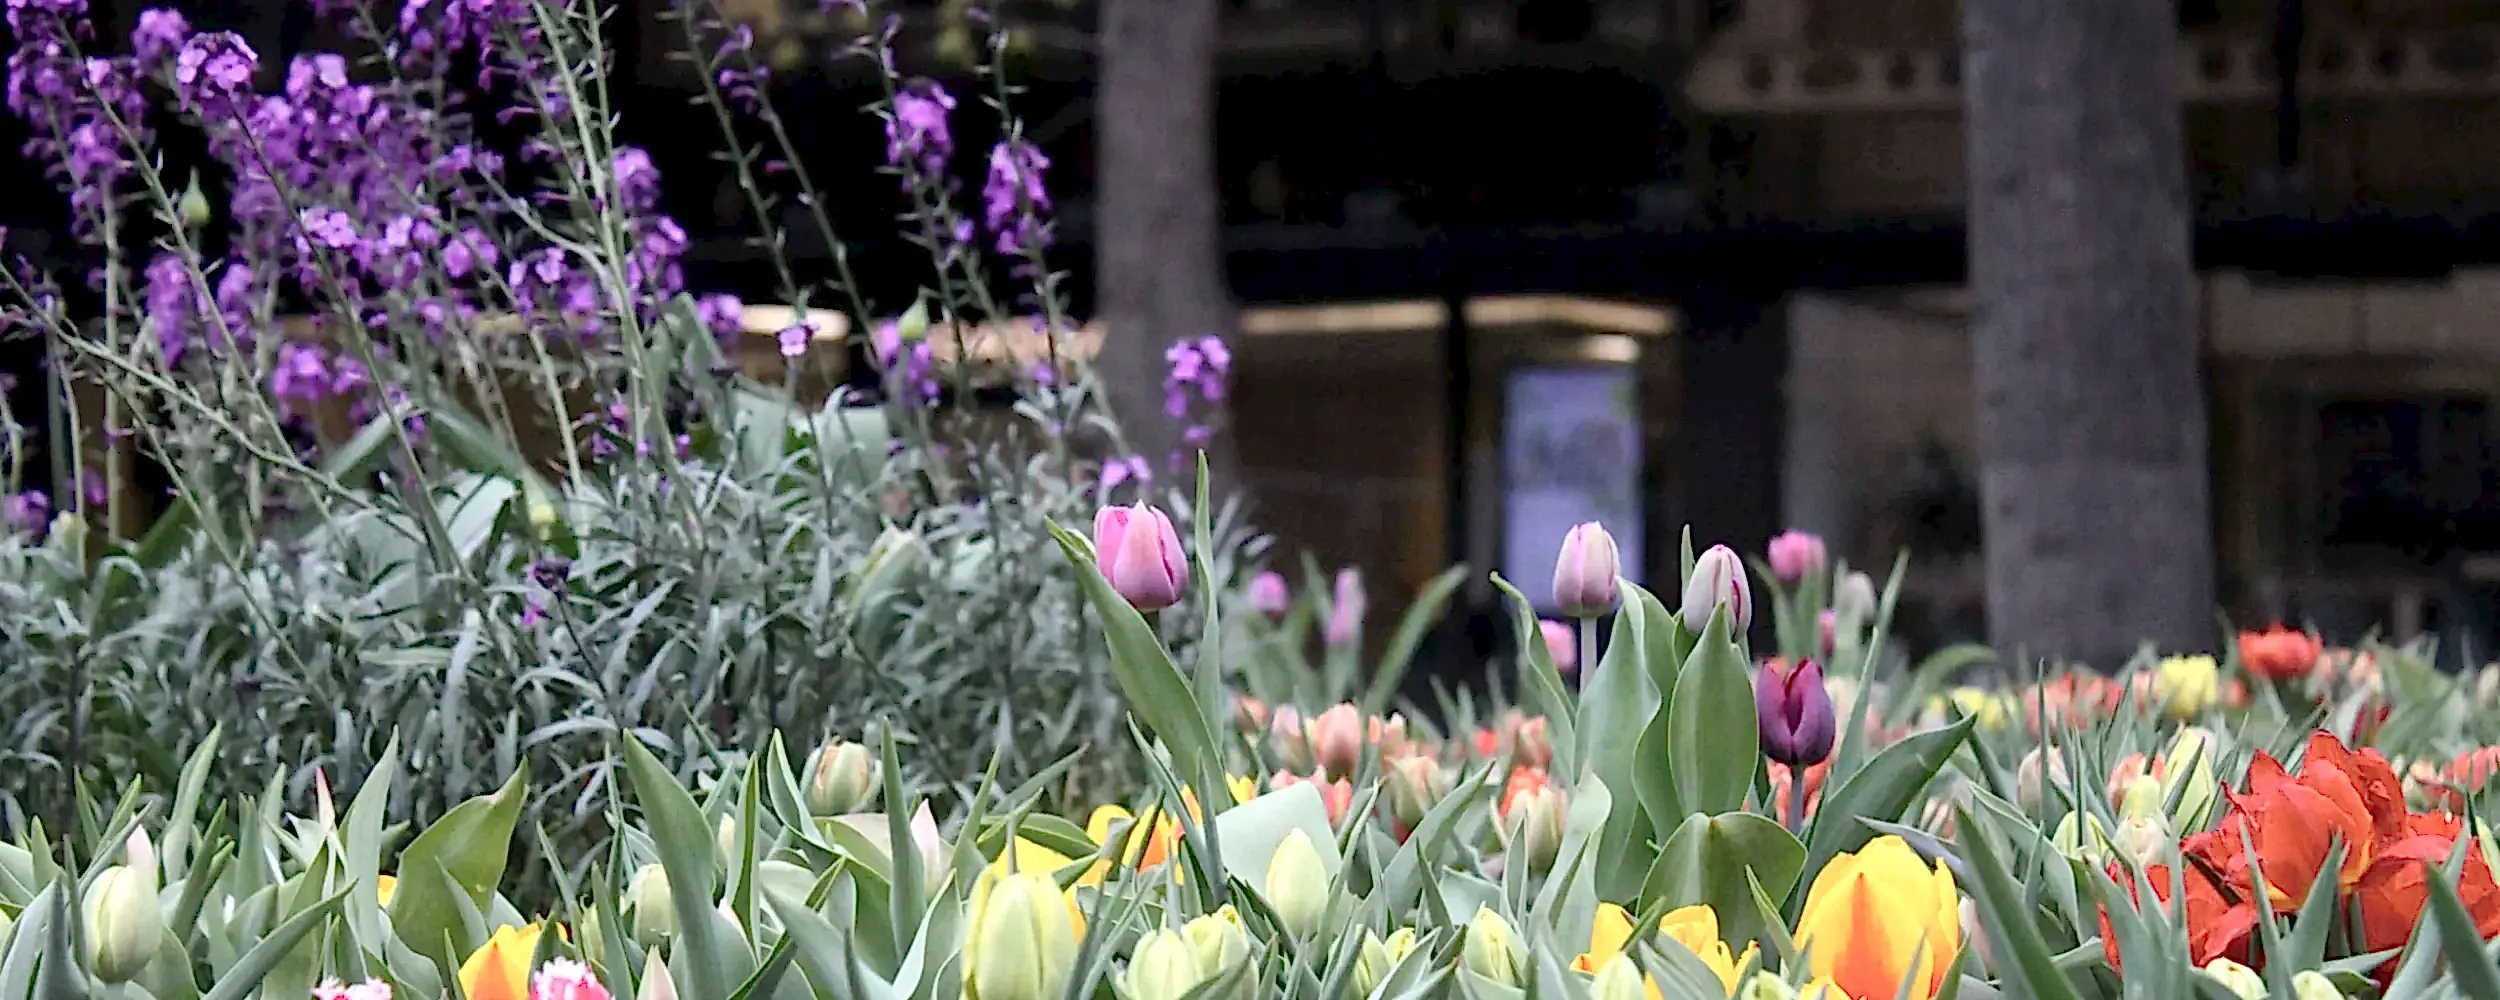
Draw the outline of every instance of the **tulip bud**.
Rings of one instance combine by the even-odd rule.
[[[2059,823],[2052,835],[2052,845],[2068,858],[2082,860],[2097,865],[2105,862],[2111,848],[2106,829],[2097,817],[2079,812],[2069,812]]]
[[[1268,723],[1269,710],[1265,703],[1245,695],[1236,694],[1233,699],[1234,709],[1234,722],[1237,730],[1244,735],[1254,736],[1265,730]]]
[[[2261,974],[2247,966],[2225,958],[2217,958],[2203,967],[2202,972],[2218,982],[2242,1000],[2265,1000],[2269,995],[2269,989]]]
[[[654,947],[646,951],[646,965],[635,1000],[678,1000],[679,995],[673,983],[673,977],[658,948]]]
[[[1681,617],[1687,629],[1697,634],[1704,630],[1714,611],[1723,609],[1732,635],[1742,635],[1749,629],[1752,618],[1753,597],[1745,569],[1736,553],[1724,545],[1713,545],[1697,558],[1684,590]]]
[[[1818,613],[1817,618],[1819,649],[1822,655],[1829,656],[1834,653],[1837,629],[1837,614],[1832,610],[1827,608]]]
[[[723,815],[717,823],[715,833],[715,845],[719,856],[725,860],[734,860],[739,856],[740,848],[739,829],[734,817],[730,815]]]
[[[1286,769],[1294,771],[1310,770],[1314,765],[1312,743],[1312,735],[1298,709],[1293,704],[1278,705],[1270,714],[1271,746]]]
[[[2140,865],[2150,865],[2164,860],[2169,851],[2179,843],[2177,836],[2157,811],[2150,814],[2123,818],[2111,839],[2113,848],[2121,855],[2131,859]]]
[[[2068,788],[2070,784],[2064,758],[2054,747],[2044,748],[2035,747],[2018,762],[2016,781],[2016,803],[2026,812],[2037,812],[2041,807],[2045,797],[2044,778],[2047,785],[2062,789]]]
[[[1758,971],[1742,986],[1737,994],[1737,1000],[1797,1000],[1797,992],[1778,974],[1766,971]]]
[[[143,830],[133,832],[127,844],[125,863],[107,868],[90,888],[84,901],[85,951],[89,971],[106,984],[120,984],[136,978],[156,956],[167,932],[160,904],[155,853]]]
[[[881,786],[882,770],[873,760],[866,745],[836,739],[820,748],[811,768],[807,793],[809,809],[817,816],[831,816],[863,811],[875,798]]]
[[[2296,1000],[2345,1000],[2342,991],[2325,975],[2315,970],[2303,970],[2292,975],[2292,986]]]
[[[665,869],[659,864],[648,864],[639,869],[630,881],[625,902],[631,913],[632,931],[637,941],[647,946],[660,944],[673,936],[677,928],[671,888]]]
[[[1131,507],[1106,506],[1097,512],[1094,531],[1097,566],[1114,590],[1140,612],[1159,610],[1177,604],[1189,580],[1188,562],[1181,541],[1168,516],[1158,508],[1141,502]]]
[[[2163,757],[2166,765],[2162,791],[2164,799],[2175,803],[2169,819],[2174,828],[2192,830],[2205,828],[2220,794],[2213,759],[2215,752],[2212,734],[2198,727],[2188,727],[2181,730]]]
[[[1829,756],[1836,738],[1836,720],[1820,665],[1809,658],[1792,670],[1783,670],[1776,664],[1764,664],[1755,679],[1759,743],[1764,756],[1794,768],[1818,764]]]
[[[2163,801],[2162,782],[2147,774],[2135,776],[2129,783],[2121,798],[2117,812],[2120,819],[2151,818],[2160,814]]]
[[[1363,939],[1358,948],[1352,976],[1353,994],[1358,997],[1369,997],[1395,966],[1395,960],[1391,958],[1386,943],[1367,928],[1363,933]]]
[[[2154,695],[2173,718],[2187,720],[2202,714],[2220,695],[2220,677],[2216,661],[2209,655],[2167,657],[2159,662],[2154,679]]]
[[[1871,577],[1862,572],[1852,571],[1844,575],[1834,586],[1833,609],[1838,617],[1852,622],[1863,623],[1873,618],[1878,610],[1878,594]]]
[[[1350,703],[1342,703],[1324,711],[1312,726],[1311,744],[1316,765],[1332,777],[1349,777],[1361,765],[1365,733],[1364,721],[1358,709]]]
[[[1273,620],[1280,620],[1288,614],[1292,606],[1292,600],[1287,582],[1281,574],[1273,571],[1264,571],[1255,576],[1248,584],[1245,595],[1248,606],[1255,612]]]
[[[1588,994],[1589,1000],[1645,1000],[1648,991],[1641,971],[1627,954],[1618,953],[1606,961],[1597,971],[1591,983]]]
[[[1296,938],[1307,938],[1316,932],[1325,916],[1331,897],[1331,882],[1323,859],[1305,831],[1297,827],[1288,831],[1271,857],[1261,886],[1265,897],[1285,929]]]
[[[1571,627],[1565,623],[1545,618],[1539,622],[1540,635],[1557,672],[1567,676],[1576,672],[1578,661],[1575,638]]]
[[[1196,953],[1199,967],[1208,978],[1220,977],[1248,958],[1251,944],[1237,911],[1228,903],[1212,913],[1193,918],[1184,924],[1182,931]]]
[[[1070,906],[1049,873],[985,870],[976,884],[961,949],[965,1000],[1057,1000],[1065,991],[1079,946]]]
[[[1430,808],[1448,794],[1451,782],[1438,762],[1422,754],[1412,754],[1392,759],[1387,766],[1385,792],[1391,817],[1399,830],[1412,831]]]
[[[1541,769],[1549,766],[1553,753],[1549,725],[1543,717],[1532,719],[1520,719],[1506,729],[1514,764],[1520,767]]]
[[[1360,575],[1355,569],[1349,567],[1340,570],[1335,577],[1330,614],[1323,631],[1324,644],[1331,649],[1350,647],[1360,639],[1367,611],[1367,599]]]
[[[1542,872],[1550,868],[1559,852],[1566,825],[1567,811],[1562,792],[1549,784],[1537,783],[1520,789],[1510,797],[1502,826],[1505,844],[1514,858],[1526,861],[1531,871]]]
[[[1985,928],[1979,917],[1976,900],[1964,896],[1958,905],[1958,919],[1963,940],[1970,946],[1973,959],[1971,973],[1982,975],[1994,968],[1994,958],[1993,947],[1985,935]]]
[[[1768,560],[1774,573],[1783,581],[1796,582],[1811,572],[1818,572],[1825,568],[1828,556],[1826,544],[1822,538],[1811,533],[1795,530],[1790,530],[1773,537],[1767,545]]]
[[[1516,988],[1523,986],[1523,968],[1525,961],[1522,946],[1512,925],[1499,914],[1487,907],[1480,907],[1466,926],[1461,952],[1461,964],[1468,971],[1495,984]]]
[[[1587,522],[1570,529],[1561,545],[1553,580],[1554,605],[1563,616],[1575,618],[1596,618],[1611,612],[1619,602],[1620,557],[1615,541],[1602,525],[1596,522]]]
[[[1160,928],[1143,936],[1133,950],[1123,982],[1130,1000],[1179,1000],[1210,977],[1200,968],[1195,950],[1181,932]]]

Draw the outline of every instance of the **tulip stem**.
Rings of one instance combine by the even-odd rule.
[[[1805,767],[1792,765],[1789,769],[1791,780],[1788,792],[1788,814],[1790,830],[1802,840],[1804,836],[1807,793]]]
[[[1575,671],[1574,683],[1584,690],[1590,686],[1590,681],[1600,664],[1598,658],[1598,633],[1597,618],[1592,616],[1579,619],[1579,648],[1575,658],[1581,669]]]

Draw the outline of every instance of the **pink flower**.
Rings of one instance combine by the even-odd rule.
[[[1565,675],[1573,674],[1578,666],[1575,639],[1571,627],[1565,623],[1549,619],[1539,621],[1540,633],[1558,673]]]
[[[601,984],[588,966],[578,961],[562,958],[547,960],[533,975],[529,1000],[612,1000],[609,990]]]
[[[315,986],[311,992],[315,1000],[392,1000],[392,990],[387,982],[377,979],[369,979],[353,986],[343,986],[338,980],[327,980]]]
[[[1251,609],[1271,619],[1281,619],[1291,610],[1292,600],[1287,582],[1282,575],[1273,571],[1265,571],[1254,577],[1248,585],[1246,597]]]
[[[1364,721],[1358,709],[1352,703],[1341,703],[1323,712],[1313,724],[1312,743],[1316,764],[1332,777],[1350,777],[1361,763],[1366,734]]]
[[[1797,581],[1809,573],[1825,569],[1828,557],[1827,548],[1823,539],[1811,533],[1790,529],[1774,537],[1768,542],[1768,559],[1775,575],[1787,582]]]
[[[1359,572],[1349,567],[1340,570],[1336,576],[1330,616],[1323,630],[1323,638],[1326,645],[1333,648],[1349,646],[1359,640],[1367,611],[1367,600]]]
[[[1189,570],[1186,556],[1170,518],[1158,508],[1142,502],[1131,507],[1109,506],[1098,510],[1094,531],[1097,565],[1115,591],[1141,612],[1164,609],[1177,603],[1188,582]]]

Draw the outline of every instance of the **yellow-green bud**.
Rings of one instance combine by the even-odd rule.
[[[1130,1000],[1179,1000],[1210,977],[1199,965],[1196,951],[1185,935],[1178,931],[1163,929],[1147,933],[1135,947],[1125,974],[1124,984]]]
[[[1077,933],[1067,901],[1049,873],[988,869],[978,878],[971,903],[967,933],[962,943],[965,1000],[1057,1000],[1065,991],[1078,949]]]
[[[866,746],[837,739],[820,748],[811,768],[807,787],[808,807],[817,816],[829,816],[861,812],[873,801],[881,786],[882,770],[872,758]]]
[[[1358,948],[1352,979],[1353,993],[1360,998],[1372,994],[1395,966],[1396,960],[1391,957],[1387,944],[1368,928],[1363,931],[1363,939]]]
[[[1214,912],[1191,919],[1182,926],[1182,933],[1195,951],[1200,967],[1209,979],[1229,973],[1235,965],[1247,960],[1250,950],[1250,941],[1237,911],[1229,903]]]
[[[2344,994],[2324,974],[2314,970],[2304,970],[2294,974],[2291,982],[2296,1000],[2344,1000]]]
[[[631,911],[631,928],[637,942],[647,946],[653,946],[666,942],[677,930],[671,886],[664,868],[657,864],[648,864],[639,869],[629,884],[626,899],[627,908]]]
[[[2139,774],[2130,781],[2122,796],[2118,815],[2121,820],[2156,817],[2160,814],[2163,803],[2162,783],[2148,774]]]
[[[154,959],[167,933],[159,898],[156,855],[144,831],[133,831],[125,850],[125,863],[106,869],[90,887],[84,901],[85,934],[84,942],[89,971],[106,984],[117,984],[133,980]]]
[[[1297,938],[1307,938],[1317,931],[1329,907],[1331,882],[1323,859],[1305,831],[1297,826],[1288,832],[1272,856],[1266,871],[1262,888],[1267,901],[1287,931]]]
[[[2202,973],[2221,984],[2243,1000],[2265,1000],[2269,993],[2267,985],[2261,975],[2249,967],[2225,958],[2217,958],[2203,967]]]
[[[1767,971],[1758,971],[1737,990],[1737,1000],[1797,1000],[1797,993],[1781,976]]]
[[[1461,952],[1462,967],[1472,973],[1500,986],[1522,987],[1524,958],[1522,946],[1512,925],[1499,914],[1487,907],[1480,907],[1467,926]]]
[[[2207,826],[2220,794],[2213,759],[2216,752],[2212,735],[2199,727],[2188,727],[2181,730],[2164,756],[2166,771],[2162,792],[2164,800],[2176,799],[2169,818],[2173,829],[2196,830]]]
[[[196,230],[207,224],[211,215],[211,208],[200,187],[196,174],[177,198],[176,211],[180,226],[186,230]]]
[[[1646,1000],[1647,989],[1642,972],[1628,954],[1617,954],[1603,964],[1593,978],[1588,995],[1591,1000]]]
[[[2098,864],[2107,859],[2110,849],[2106,827],[2095,817],[2078,811],[2068,813],[2056,827],[2051,838],[2053,846],[2067,857]]]

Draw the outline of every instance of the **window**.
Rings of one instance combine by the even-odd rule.
[[[2317,405],[2311,451],[2316,487],[2311,525],[2319,568],[2327,571],[2439,566],[2465,551],[2500,551],[2500,496],[2495,496],[2495,459],[2490,400],[2473,395],[2420,398],[2330,399]]]

